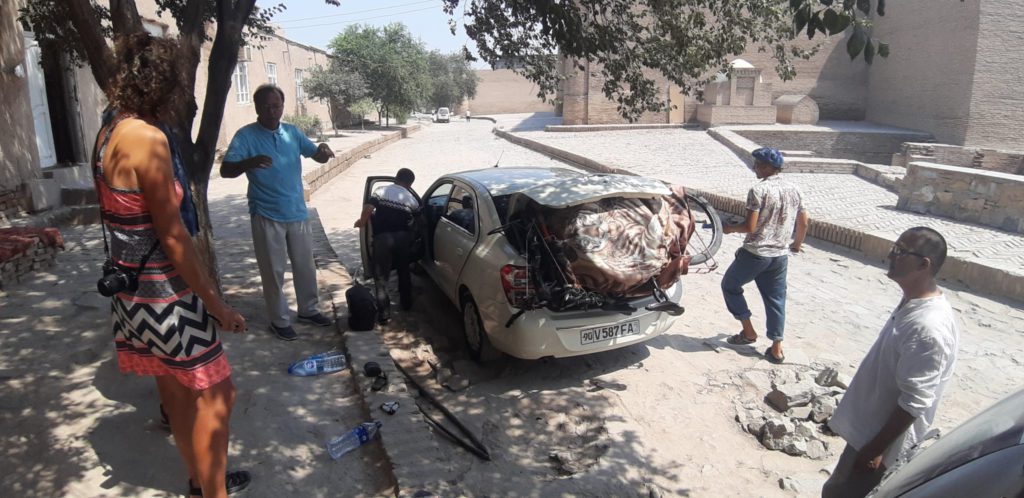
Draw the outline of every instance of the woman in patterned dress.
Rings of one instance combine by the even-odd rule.
[[[250,475],[243,471],[226,473],[230,413],[236,396],[230,369],[216,330],[245,331],[245,319],[222,300],[199,261],[188,230],[182,220],[180,208],[185,190],[172,167],[172,148],[157,119],[166,116],[164,106],[182,93],[181,71],[176,67],[178,44],[173,40],[134,33],[119,39],[115,45],[119,68],[109,96],[112,107],[119,110],[118,116],[100,132],[96,145],[94,172],[105,227],[110,237],[110,256],[114,263],[136,272],[145,254],[153,252],[140,272],[138,290],[122,292],[113,297],[113,328],[120,371],[155,377],[163,407],[166,409],[174,439],[189,472],[189,491],[192,496],[223,497],[248,485]]]

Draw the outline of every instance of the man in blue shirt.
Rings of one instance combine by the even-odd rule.
[[[284,108],[284,93],[279,87],[265,83],[252,94],[258,121],[240,128],[231,141],[220,170],[222,178],[235,178],[245,173],[249,182],[247,195],[252,227],[253,242],[261,277],[265,302],[269,317],[271,330],[279,339],[291,341],[298,337],[291,324],[287,300],[283,293],[285,255],[290,257],[297,300],[298,319],[319,326],[329,326],[334,322],[318,311],[318,293],[311,234],[304,197],[300,156],[309,157],[323,164],[335,156],[326,143],[315,145],[293,125],[281,122]]]

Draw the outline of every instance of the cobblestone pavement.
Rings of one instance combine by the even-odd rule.
[[[732,419],[735,400],[759,403],[765,393],[740,378],[744,372],[772,373],[813,364],[832,364],[851,376],[901,295],[897,286],[888,280],[880,264],[833,244],[812,240],[790,264],[786,338],[788,365],[778,368],[764,361],[755,347],[729,348],[723,340],[739,326],[726,312],[718,285],[742,237],[728,235],[719,254],[717,272],[683,276],[685,313],[665,335],[643,344],[605,353],[548,361],[509,360],[483,370],[465,358],[459,313],[430,281],[415,279],[417,301],[410,313],[397,312],[394,323],[380,331],[388,345],[418,353],[427,348],[473,385],[458,393],[435,392],[469,427],[482,432],[495,460],[481,463],[439,437],[438,446],[446,451],[445,458],[422,457],[416,462],[424,475],[432,474],[467,495],[548,496],[566,494],[593,496],[817,496],[826,469],[837,457],[842,442],[833,438],[832,456],[821,462],[765,450]],[[315,194],[310,204],[318,208],[330,241],[351,273],[357,274],[359,263],[357,234],[353,228],[366,175],[393,174],[400,166],[412,167],[418,175],[415,187],[421,194],[441,173],[491,166],[500,155],[502,165],[563,166],[543,156],[493,137],[489,123],[427,125],[424,130],[352,166]],[[945,291],[964,324],[957,374],[939,409],[936,425],[946,431],[1024,384],[1024,309],[1015,303],[979,296],[953,284]],[[727,150],[689,131],[645,131],[639,132],[592,133],[572,139],[588,141],[579,151],[613,162],[643,164],[645,174],[680,181],[701,188],[744,192],[754,177]],[[519,130],[542,129],[543,124],[520,116],[497,116],[499,126]],[[550,455],[561,452],[581,455],[578,468],[568,470],[553,463]],[[747,294],[757,325],[764,311],[755,287]],[[792,476],[803,484],[799,492],[779,490],[778,479]],[[704,167],[683,170],[681,163],[692,158]],[[661,150],[648,143],[648,133],[662,138]],[[538,137],[557,141],[570,132]],[[404,449],[388,447],[389,455]]]
[[[702,131],[675,129],[667,130],[547,133],[535,130],[513,130],[516,134],[636,173],[659,178],[734,198],[743,199],[749,186],[756,181],[754,174],[727,148]],[[1024,235],[1010,233],[938,217],[896,210],[897,195],[856,175],[836,174],[784,174],[802,188],[813,218],[843,226],[853,227],[893,241],[908,227],[923,225],[933,227],[945,235],[949,243],[951,256],[974,261],[1024,277]]]

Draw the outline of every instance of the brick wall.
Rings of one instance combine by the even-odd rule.
[[[901,183],[897,207],[916,212],[938,215],[958,220],[986,225],[1013,232],[1024,233],[1024,177],[1016,175],[924,162],[913,162],[908,165],[907,173]]]
[[[0,226],[6,226],[9,220],[23,213],[28,205],[28,200],[25,191],[19,188],[4,191],[0,189]]]
[[[1024,126],[1024,93],[1021,88],[1021,83],[1024,79],[1024,50],[1020,50],[1023,35],[1020,28],[1024,21],[1024,11],[1019,0],[969,0],[965,3],[950,2],[946,9],[963,12],[965,5],[980,3],[980,11],[978,15],[977,42],[973,78],[971,83],[970,118],[964,145],[1016,150],[1024,150],[1024,135],[1020,134]],[[944,33],[942,42],[936,45],[944,52],[953,46],[945,39],[948,35]]]
[[[546,103],[537,96],[539,89],[534,83],[508,69],[480,70],[474,71],[479,78],[476,96],[469,101],[469,109],[474,116],[493,114],[544,112],[552,112],[554,108],[553,104]]]

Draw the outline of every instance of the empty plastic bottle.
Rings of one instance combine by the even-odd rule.
[[[332,458],[336,459],[366,443],[378,434],[380,428],[382,423],[377,421],[362,423],[343,435],[334,438],[326,442],[326,447]]]
[[[346,361],[343,353],[338,351],[331,351],[326,353],[316,354],[296,362],[289,366],[288,373],[297,376],[312,376],[339,371],[346,367]]]

